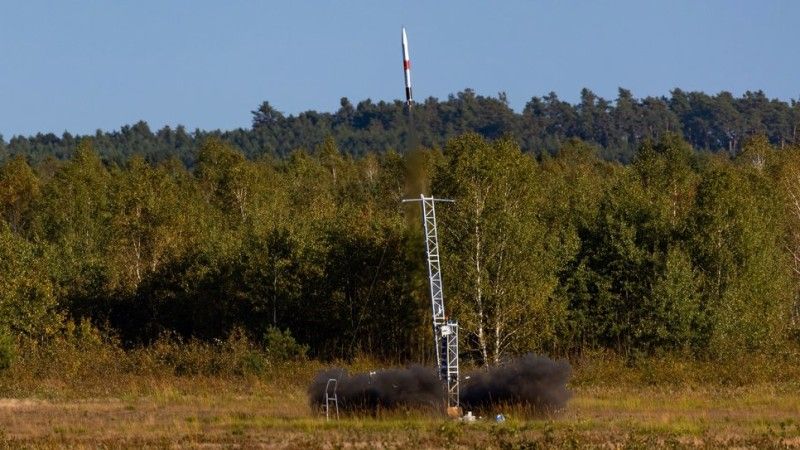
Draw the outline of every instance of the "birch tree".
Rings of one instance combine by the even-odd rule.
[[[507,139],[489,143],[476,134],[468,134],[452,141],[445,149],[445,161],[438,169],[433,180],[433,191],[437,196],[453,198],[457,203],[440,207],[440,233],[442,244],[445,291],[449,311],[459,319],[465,332],[467,347],[475,353],[478,361],[484,364],[498,363],[507,353],[532,350],[540,343],[548,329],[548,298],[555,286],[555,277],[545,270],[543,236],[545,231],[537,218],[535,173],[539,170],[534,160],[522,154],[517,145]]]
[[[28,229],[33,204],[38,198],[40,194],[40,182],[24,158],[16,156],[1,164],[0,165],[0,219],[5,219],[13,232],[22,233]]]
[[[177,174],[171,172],[166,166],[152,167],[138,156],[131,159],[124,170],[113,171],[110,193],[111,200],[113,237],[109,247],[111,260],[116,268],[116,284],[123,289],[131,291],[135,290],[147,275],[157,272],[166,262],[181,255],[191,241],[192,215],[186,211],[182,212],[184,199],[176,178]]]

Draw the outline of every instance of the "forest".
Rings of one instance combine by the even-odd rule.
[[[95,149],[104,160],[122,165],[133,155],[141,155],[147,162],[161,162],[177,156],[189,169],[195,167],[198,149],[210,137],[216,137],[240,150],[249,160],[267,156],[284,158],[298,148],[310,151],[322,144],[326,137],[332,137],[342,152],[352,156],[407,150],[410,142],[430,148],[443,148],[449,140],[469,131],[475,132],[488,139],[511,138],[528,154],[555,153],[573,137],[598,146],[601,159],[630,162],[641,145],[648,139],[656,140],[667,133],[678,133],[696,150],[710,152],[724,151],[733,156],[740,152],[747,136],[765,135],[773,145],[780,147],[799,143],[800,103],[768,98],[763,91],[747,92],[738,98],[724,91],[714,95],[673,89],[668,96],[635,98],[630,90],[620,88],[616,99],[610,100],[598,96],[588,89],[582,89],[577,105],[562,100],[554,93],[532,98],[519,113],[510,108],[506,95],[502,92],[496,97],[481,96],[468,88],[442,101],[432,97],[416,104],[412,121],[408,120],[401,101],[372,103],[368,98],[354,105],[344,97],[335,113],[309,111],[287,116],[265,101],[254,110],[251,128],[225,131],[188,130],[181,126],[152,131],[146,122],[123,126],[119,131],[98,131],[92,136]],[[60,136],[50,133],[31,136],[10,136],[8,142],[0,135],[0,159],[9,155],[23,155],[36,162],[49,157],[68,159],[82,137],[65,132]]]
[[[394,362],[429,360],[431,342],[423,241],[418,207],[400,202],[424,192],[456,200],[438,209],[446,300],[450,314],[461,322],[463,358],[477,365],[493,365],[510,356],[530,351],[562,357],[599,349],[630,357],[673,354],[705,361],[751,353],[770,354],[797,346],[800,335],[800,150],[785,130],[741,138],[734,153],[699,151],[683,132],[633,133],[638,144],[628,163],[604,157],[611,148],[593,140],[562,136],[529,152],[513,136],[452,129],[443,146],[359,153],[347,137],[327,135],[315,146],[279,155],[269,147],[257,154],[233,143],[232,134],[189,137],[190,158],[181,150],[150,161],[148,152],[132,152],[119,162],[107,150],[112,135],[128,143],[159,142],[134,131],[80,138],[55,159],[16,149],[0,163],[0,335],[1,356],[20,346],[38,345],[87,325],[114,339],[122,349],[145,348],[167,337],[189,342],[220,342],[235,335],[267,348],[325,360],[354,358],[363,355]],[[277,129],[260,123],[273,120],[258,113],[253,131],[237,134],[262,136]],[[469,101],[504,106],[502,101],[472,97]]]

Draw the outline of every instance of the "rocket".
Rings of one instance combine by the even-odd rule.
[[[411,65],[409,57],[408,46],[408,42],[405,28],[402,26],[402,41],[401,39],[402,47],[403,59],[404,77],[405,85],[406,105],[410,108],[413,103],[411,85]]]

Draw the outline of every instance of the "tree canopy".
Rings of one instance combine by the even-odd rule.
[[[373,103],[369,98],[354,105],[343,97],[336,112],[307,111],[296,115],[284,115],[266,100],[252,112],[252,127],[231,130],[188,131],[182,126],[154,131],[144,122],[124,126],[116,131],[98,131],[92,136],[95,148],[103,160],[124,164],[132,155],[139,155],[152,163],[176,158],[193,168],[197,161],[199,147],[210,137],[216,137],[237,149],[248,159],[267,157],[285,158],[297,149],[311,151],[331,136],[343,154],[361,156],[372,152],[383,153],[393,150],[403,153],[413,147],[444,148],[448,141],[466,132],[475,132],[487,139],[510,138],[526,153],[553,155],[573,137],[598,146],[602,159],[629,162],[646,139],[659,139],[667,133],[677,133],[696,150],[737,155],[748,137],[764,135],[772,145],[780,147],[799,143],[800,103],[794,99],[788,102],[768,98],[763,91],[747,92],[738,98],[725,91],[712,95],[675,89],[667,96],[635,98],[630,90],[620,88],[616,99],[603,99],[587,89],[582,90],[577,105],[564,101],[554,93],[531,98],[520,113],[511,109],[505,95],[481,96],[469,88],[443,99],[427,98],[414,106],[412,120],[408,120],[403,101]],[[52,133],[11,137],[7,143],[0,136],[0,159],[18,154],[36,162],[47,158],[68,159],[73,154],[77,141],[88,136],[73,136],[66,132],[59,136]]]
[[[9,158],[0,164],[0,328],[15,335],[42,340],[66,319],[87,319],[117,335],[126,346],[146,345],[165,333],[204,340],[220,339],[238,329],[259,340],[285,329],[319,358],[347,358],[362,354],[398,361],[430,358],[429,306],[419,212],[399,201],[424,192],[457,200],[440,209],[444,283],[449,312],[462,323],[464,355],[479,364],[493,364],[510,355],[533,350],[563,355],[601,347],[629,355],[669,352],[709,357],[768,350],[797,341],[800,285],[797,200],[800,146],[773,143],[767,135],[743,140],[736,156],[698,152],[678,133],[663,133],[656,139],[643,139],[628,165],[603,159],[601,146],[574,138],[560,141],[553,154],[531,155],[509,134],[492,139],[471,131],[448,140],[441,150],[420,147],[402,154],[391,150],[353,156],[329,135],[308,151],[252,159],[222,136],[208,136],[199,145],[191,170],[177,156],[154,162],[136,154],[120,164],[101,157],[102,138],[80,138],[65,160]],[[586,92],[587,104],[599,102]],[[283,120],[265,108],[264,115]]]

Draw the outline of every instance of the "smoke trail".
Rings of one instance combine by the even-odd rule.
[[[417,134],[416,118],[414,112],[414,108],[410,106],[406,106],[406,121],[407,126],[406,145],[406,153],[410,153],[419,150],[420,143]]]
[[[475,371],[462,378],[460,401],[464,410],[488,408],[494,405],[521,405],[542,413],[550,412],[563,408],[571,395],[565,386],[571,374],[571,366],[565,361],[554,361],[546,357],[529,354],[498,367]],[[313,408],[324,405],[326,382],[332,378],[338,379],[337,394],[340,411],[374,411],[399,407],[420,408],[428,407],[440,411],[444,410],[444,389],[434,370],[418,366],[412,366],[406,369],[392,369],[349,375],[345,369],[333,368],[319,373],[308,388],[309,402]]]
[[[324,404],[326,382],[331,378],[339,379],[337,390],[339,409],[343,411],[375,411],[380,408],[390,409],[400,407],[430,407],[442,409],[444,396],[443,388],[434,370],[416,365],[405,369],[392,369],[349,375],[345,369],[335,368],[320,372],[315,378],[308,390],[309,400],[312,407],[318,407]]]
[[[488,407],[499,404],[519,404],[531,407],[538,412],[551,412],[564,407],[571,395],[565,386],[571,374],[571,367],[567,361],[554,361],[546,357],[529,354],[503,365],[483,371],[476,371],[469,374],[462,383],[460,399],[464,409]]]

